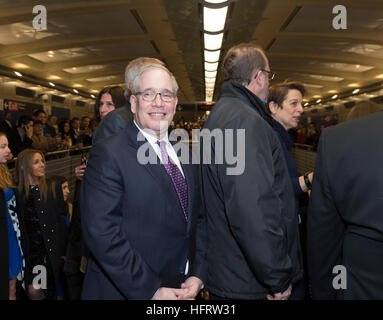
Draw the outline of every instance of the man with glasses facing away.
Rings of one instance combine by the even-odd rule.
[[[219,145],[218,139],[211,139],[210,148],[212,163],[207,165],[204,157],[202,166],[203,194],[206,198],[206,205],[208,244],[208,273],[206,285],[212,299],[255,299],[284,300],[289,298],[293,285],[302,278],[302,268],[298,226],[293,190],[281,145],[271,125],[271,118],[264,105],[268,94],[269,78],[274,76],[270,69],[267,57],[261,48],[251,43],[243,43],[229,49],[223,61],[224,82],[222,86],[221,98],[215,105],[204,127],[212,131],[233,132],[235,142],[237,136],[243,137],[233,146],[228,146],[228,140]],[[243,171],[236,174],[230,174],[227,169],[232,169],[230,163],[224,158],[223,163],[214,160],[216,154],[236,153],[240,146],[244,149],[243,153],[245,166]],[[200,144],[206,148],[204,139]]]
[[[205,220],[199,185],[199,166],[181,163],[168,139],[167,131],[176,111],[178,86],[174,76],[162,65],[148,65],[140,69],[133,83],[130,101],[134,119],[121,133],[101,140],[92,148],[86,172],[83,179],[81,195],[81,211],[83,224],[84,238],[92,254],[89,261],[82,294],[83,299],[195,299],[205,279],[207,269],[206,260],[206,232]],[[140,158],[140,147],[150,151],[155,158],[155,163],[143,164]]]

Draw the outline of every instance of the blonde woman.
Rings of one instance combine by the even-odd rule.
[[[20,234],[18,219],[15,210],[15,198],[13,188],[14,187],[6,164],[10,158],[11,152],[8,146],[8,141],[5,133],[0,133],[0,239],[0,262],[0,300],[16,300],[16,276],[21,275],[23,264],[21,246],[19,238]]]
[[[39,300],[49,298],[55,298],[58,286],[60,282],[60,270],[62,265],[62,261],[61,257],[65,255],[65,245],[61,230],[62,216],[66,216],[64,198],[63,200],[61,185],[57,184],[55,195],[48,186],[45,176],[45,161],[43,153],[37,150],[27,149],[19,153],[16,163],[17,199],[17,206],[21,221],[22,235],[22,243],[26,266],[25,277],[25,285],[29,298],[33,300]]]

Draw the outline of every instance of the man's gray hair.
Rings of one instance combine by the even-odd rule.
[[[157,64],[149,64],[151,65],[146,65],[142,67],[138,70],[137,74],[133,81],[132,88],[132,94],[138,93],[137,92],[141,89],[139,89],[139,81],[142,74],[146,71],[154,69],[159,69],[163,70],[168,73],[172,80],[173,86],[173,90],[174,96],[176,96],[179,88],[176,80],[172,73],[168,70],[165,66]]]
[[[141,68],[147,65],[160,65],[164,66],[165,64],[160,60],[155,58],[147,57],[140,57],[130,61],[125,70],[125,80],[126,88],[124,93],[127,98],[130,96],[131,92],[130,92],[128,84],[133,82],[134,78],[136,77],[138,73]]]

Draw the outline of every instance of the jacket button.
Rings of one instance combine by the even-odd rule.
[[[54,229],[52,229],[51,232],[54,233]]]
[[[52,252],[52,249],[49,249],[49,252]]]
[[[45,213],[43,212],[45,211],[41,211],[41,214]]]
[[[50,242],[50,239],[47,239],[47,242]]]
[[[46,226],[46,224],[43,224],[44,229]]]

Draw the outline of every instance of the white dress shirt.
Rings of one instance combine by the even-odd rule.
[[[173,163],[176,164],[178,168],[185,178],[184,173],[178,157],[168,138],[168,134],[166,131],[166,135],[160,140],[166,143],[166,150]],[[157,143],[158,139],[147,132],[146,132],[140,128],[134,120],[134,123],[139,130],[150,144],[155,151],[161,162],[162,163],[161,151],[160,147]]]

